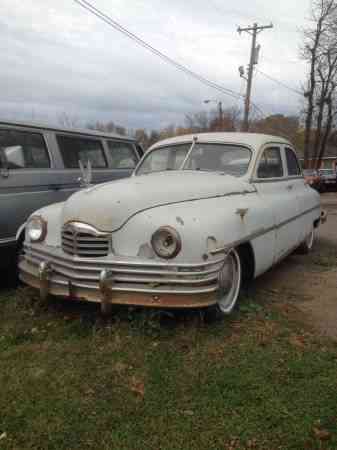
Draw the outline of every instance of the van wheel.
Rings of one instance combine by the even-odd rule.
[[[315,239],[315,229],[313,225],[312,226],[312,227],[306,238],[300,245],[297,250],[297,253],[302,254],[306,254],[310,253],[313,247]]]
[[[242,265],[238,250],[232,249],[226,258],[218,276],[219,287],[217,293],[217,303],[206,310],[205,318],[210,321],[222,317],[231,313],[236,306],[240,291],[242,280]]]

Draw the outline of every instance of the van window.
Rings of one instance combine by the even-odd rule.
[[[13,170],[31,168],[50,168],[50,160],[43,136],[38,133],[25,132],[14,130],[10,130],[0,129],[0,167],[4,167]]]
[[[261,157],[258,167],[257,174],[258,178],[278,178],[283,177],[284,173],[280,149],[279,147],[270,147],[265,149]]]
[[[132,145],[127,143],[115,141],[107,141],[108,147],[110,154],[112,162],[112,168],[117,169],[125,169],[134,168],[138,161],[134,150]]]
[[[107,163],[105,158],[101,141],[96,139],[89,139],[78,137],[60,135],[56,136],[65,168],[79,168],[79,160],[86,166],[88,161],[90,161],[92,168],[107,168]]]
[[[293,150],[287,147],[285,149],[286,154],[286,158],[288,170],[288,175],[291,176],[297,176],[301,174],[301,170],[296,156]]]

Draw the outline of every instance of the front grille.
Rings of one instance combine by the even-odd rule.
[[[85,224],[68,224],[62,228],[62,250],[69,255],[91,258],[107,256],[109,252],[110,243],[110,239],[108,235],[97,232],[94,228],[90,227]]]

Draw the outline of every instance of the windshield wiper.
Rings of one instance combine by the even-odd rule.
[[[195,145],[197,142],[197,136],[193,136],[192,141],[192,143],[189,150],[188,151],[180,168],[180,170],[183,170],[186,163],[189,157],[193,150]]]

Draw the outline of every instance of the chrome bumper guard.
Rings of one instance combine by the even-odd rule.
[[[39,289],[41,298],[45,299],[49,294],[79,300],[99,302],[104,306],[112,304],[123,304],[177,307],[201,307],[216,303],[216,292],[218,288],[218,274],[224,263],[225,256],[196,264],[176,264],[144,260],[133,258],[111,256],[99,258],[81,258],[74,256],[66,255],[60,248],[37,245],[32,246],[26,244],[24,256],[19,264],[21,280],[29,285]]]

